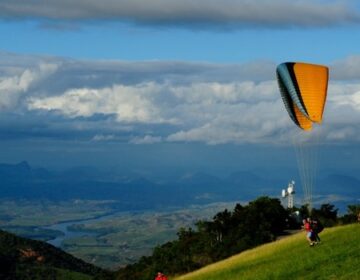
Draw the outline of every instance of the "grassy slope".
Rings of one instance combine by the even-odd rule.
[[[300,233],[278,241],[249,250],[220,262],[210,265],[192,273],[176,278],[178,280],[207,280],[218,279],[224,280],[249,279],[253,280],[290,279],[346,279],[351,280],[360,279],[360,224],[351,225],[327,229],[321,233],[322,243],[314,247],[309,247],[305,239],[305,233]]]

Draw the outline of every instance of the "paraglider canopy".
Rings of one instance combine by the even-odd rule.
[[[297,62],[287,62],[279,65],[276,70],[277,78],[282,98],[284,102],[287,111],[290,117],[294,122],[298,126],[304,130],[311,130],[313,122],[320,124],[322,121],[327,92],[328,78],[329,74],[328,67],[320,65]]]

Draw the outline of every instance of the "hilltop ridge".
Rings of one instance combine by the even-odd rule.
[[[351,224],[353,225],[341,226],[325,229],[321,235],[322,243],[312,248],[307,245],[303,231],[287,238],[270,243],[248,250],[224,260],[207,266],[188,274],[174,278],[177,280],[215,280],[219,279],[226,280],[242,279],[240,280],[255,279],[259,280],[280,279],[346,279],[350,280],[360,279],[360,224]]]

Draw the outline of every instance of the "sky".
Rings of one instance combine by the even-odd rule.
[[[323,125],[315,133],[320,135],[320,145],[324,152],[322,162],[324,168],[340,170],[356,170],[360,162],[360,85],[360,6],[357,1],[252,0],[181,0],[102,0],[43,1],[37,0],[0,0],[0,162],[15,163],[26,159],[31,165],[49,168],[65,168],[82,165],[144,173],[204,171],[215,174],[224,174],[238,170],[275,169],[296,165],[292,142],[303,134],[289,119],[280,96],[275,76],[276,65],[286,61],[300,61],[327,65],[331,71]]]

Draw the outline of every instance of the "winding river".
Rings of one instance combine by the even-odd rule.
[[[119,213],[112,213],[110,214],[94,218],[79,220],[75,221],[63,222],[44,227],[42,228],[47,229],[54,230],[62,232],[64,234],[52,239],[47,241],[47,244],[48,243],[56,247],[57,247],[61,248],[62,244],[62,242],[66,239],[78,237],[92,236],[96,236],[97,234],[98,233],[87,231],[73,231],[69,230],[69,227],[74,225],[81,224],[89,224],[102,221],[113,217]]]

